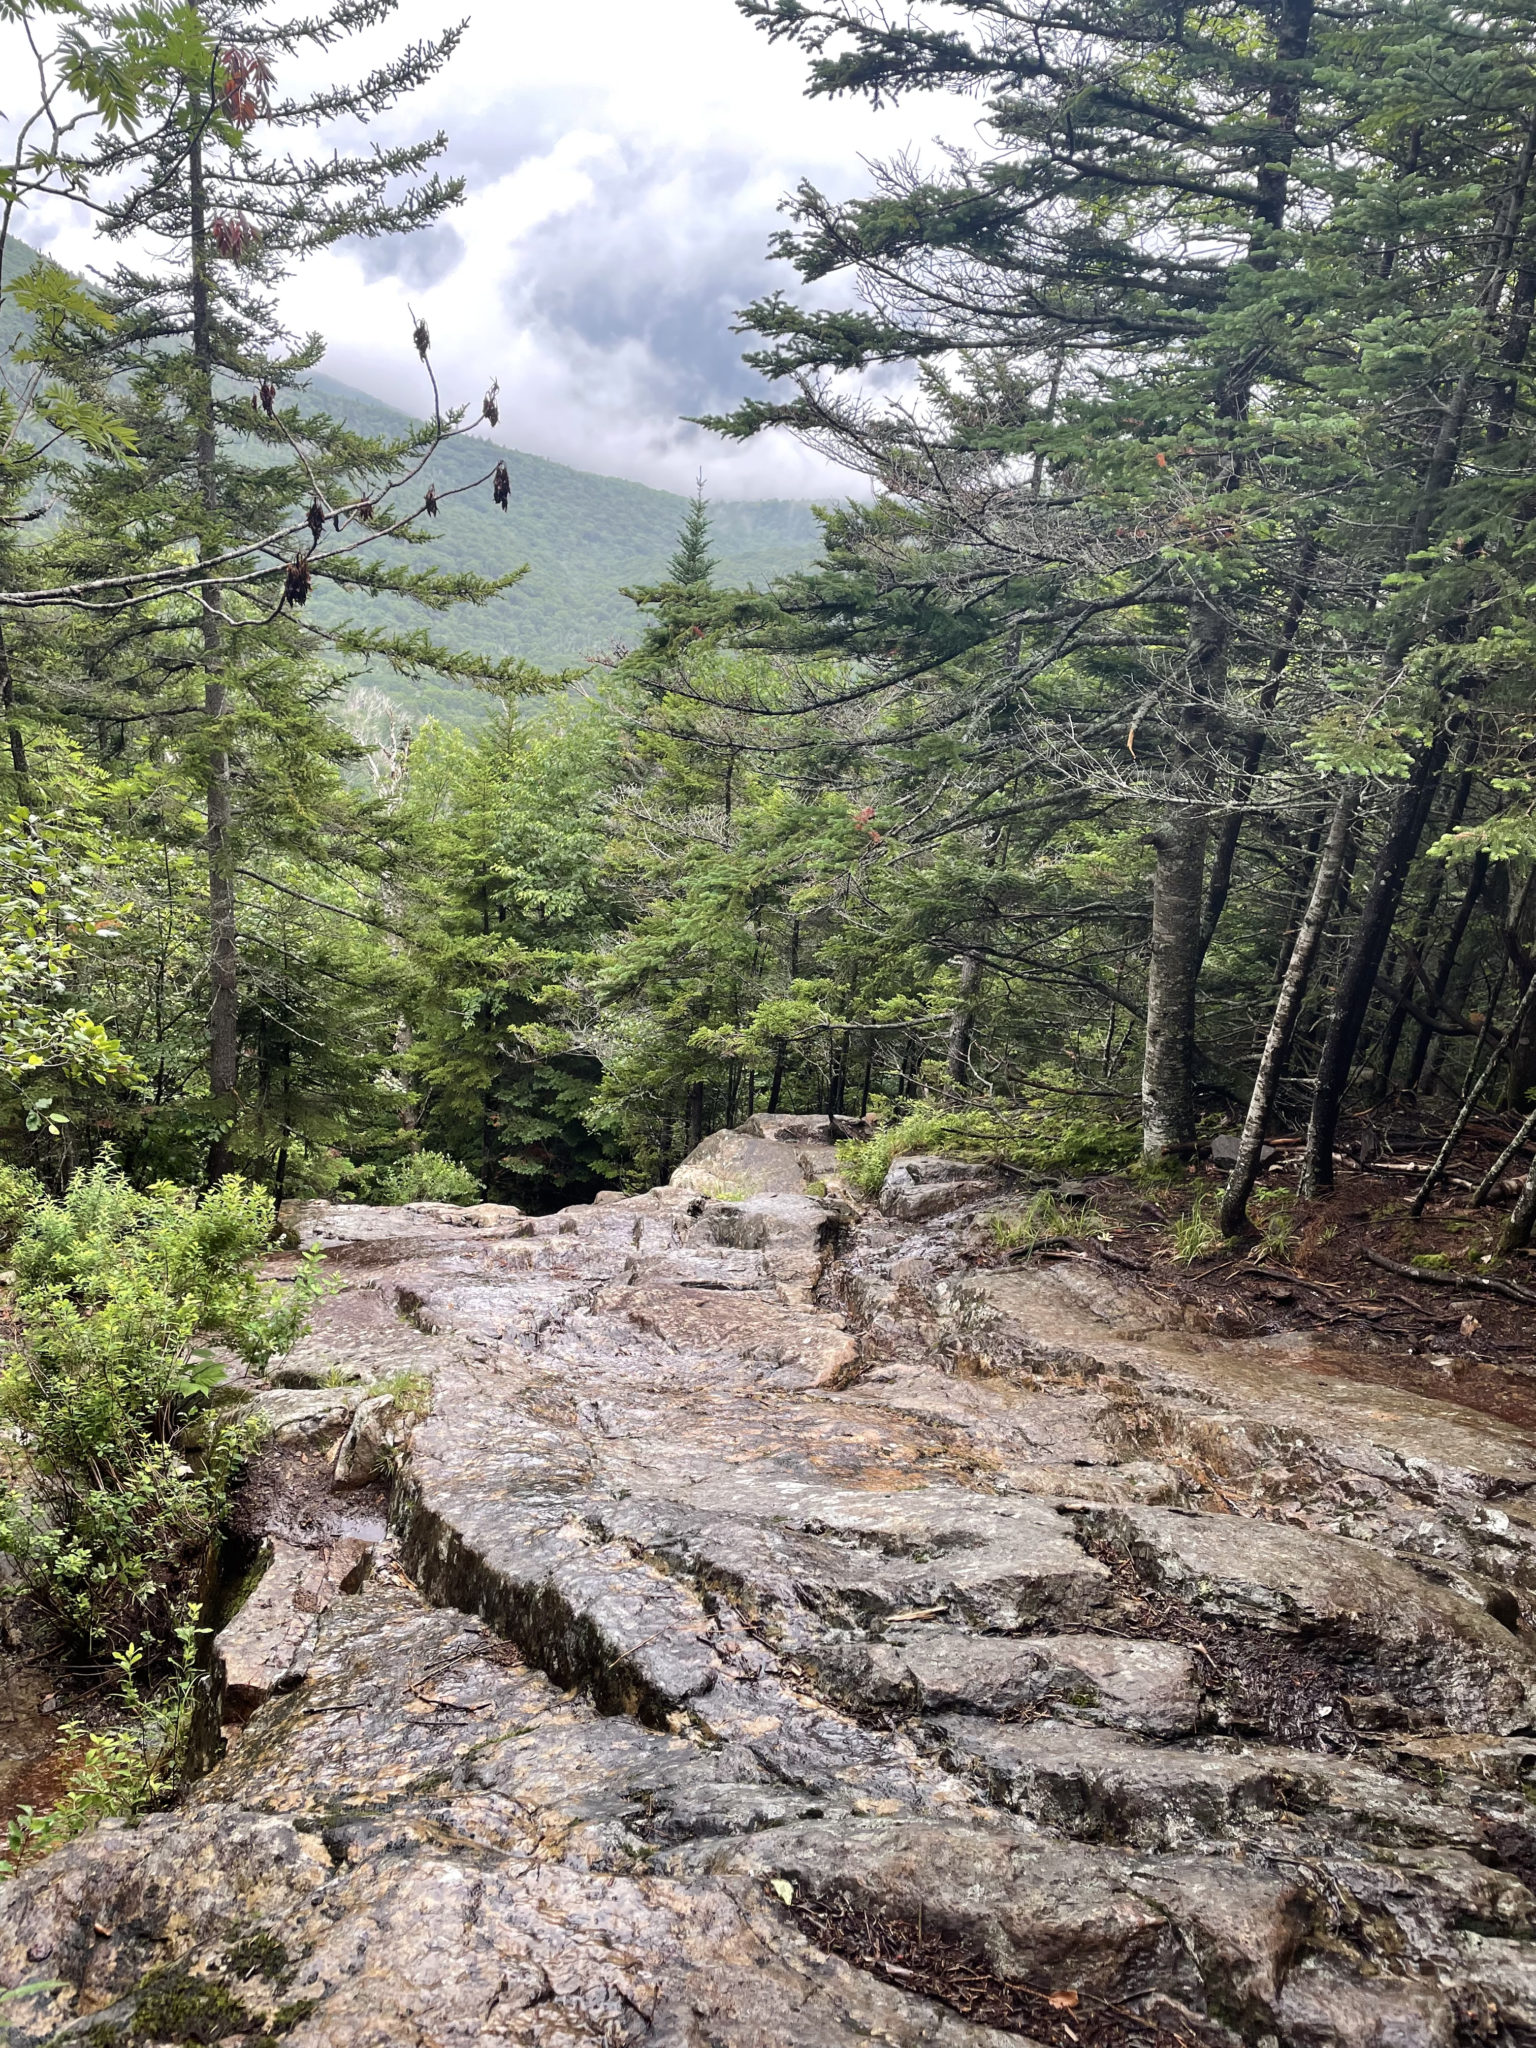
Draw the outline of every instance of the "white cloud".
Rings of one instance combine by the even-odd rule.
[[[389,141],[445,129],[450,140],[443,167],[467,178],[468,200],[447,222],[421,238],[343,246],[310,263],[285,287],[281,301],[292,326],[328,337],[327,372],[415,410],[424,402],[406,306],[428,318],[444,396],[475,401],[493,376],[501,380],[501,440],[572,465],[684,490],[702,466],[716,496],[837,496],[848,484],[822,458],[776,434],[737,447],[683,423],[682,414],[720,410],[755,384],[738,359],[744,340],[729,333],[735,310],[768,289],[794,287],[793,273],[765,255],[781,196],[805,175],[838,194],[866,187],[864,158],[923,143],[936,129],[965,137],[977,115],[972,103],[920,99],[878,113],[854,101],[807,101],[803,56],[770,43],[725,0],[566,0],[563,6],[481,3],[450,66],[374,131]],[[384,51],[440,31],[444,10],[428,0],[404,0],[390,23],[338,51],[337,69],[357,73]],[[89,226],[54,213],[45,223],[59,259],[77,265],[91,257]]]

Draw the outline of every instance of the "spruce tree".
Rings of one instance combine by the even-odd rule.
[[[1527,8],[1474,17],[1427,0],[1315,10],[1307,0],[1224,6],[1096,5],[1010,15],[983,0],[948,0],[920,21],[855,1],[744,0],[744,12],[810,52],[812,91],[874,98],[958,89],[985,102],[978,147],[927,168],[910,158],[879,168],[873,192],[844,203],[804,185],[778,250],[818,292],[814,308],[775,295],[748,310],[757,366],[782,385],[717,424],[738,436],[785,424],[872,478],[880,496],[832,521],[825,569],[784,592],[785,642],[857,656],[864,673],[838,702],[886,700],[877,746],[900,763],[892,782],[932,834],[936,806],[979,846],[1011,808],[1061,788],[1138,826],[1153,853],[1145,945],[1143,1116],[1148,1155],[1194,1148],[1197,992],[1245,828],[1319,848],[1340,774],[1362,777],[1347,944],[1326,957],[1333,987],[1313,1103],[1309,1182],[1327,1185],[1340,1106],[1414,859],[1446,808],[1444,767],[1469,717],[1493,743],[1530,629],[1523,591],[1533,429],[1526,356],[1536,292],[1536,214],[1530,204],[1536,35]],[[863,302],[828,310],[826,281],[840,274]],[[891,396],[892,365],[921,370]]]
[[[671,583],[689,589],[710,586],[716,561],[710,550],[710,520],[704,492],[704,481],[701,474],[697,480],[695,493],[679,533],[677,546],[668,564],[667,576]]]
[[[353,153],[295,153],[285,138],[327,120],[376,118],[437,73],[456,47],[459,29],[407,49],[354,84],[285,91],[338,43],[389,18],[397,0],[343,0],[316,15],[277,22],[214,0],[181,15],[182,30],[130,129],[104,133],[76,167],[92,191],[112,193],[100,212],[104,234],[150,252],[115,267],[100,293],[111,329],[80,337],[80,356],[127,388],[140,459],[130,468],[88,470],[75,487],[74,581],[110,576],[113,556],[155,561],[191,535],[204,568],[183,600],[144,606],[91,648],[99,682],[160,703],[172,678],[180,749],[201,771],[207,887],[209,1175],[228,1168],[240,1070],[241,963],[236,884],[258,821],[282,838],[277,815],[298,821],[309,762],[347,751],[340,735],[324,732],[327,683],[314,655],[375,644],[367,634],[321,635],[302,615],[316,578],[327,575],[356,590],[403,589],[436,605],[501,587],[472,578],[432,578],[371,560],[371,544],[436,503],[418,479],[432,444],[461,421],[444,413],[432,381],[432,420],[414,445],[382,447],[345,432],[301,402],[298,388],[323,351],[319,337],[287,337],[275,309],[273,289],[296,263],[341,239],[406,234],[435,222],[462,192],[431,169],[444,137]],[[419,323],[413,340],[430,379],[428,329]],[[414,637],[408,658],[431,663],[433,650]],[[309,837],[322,842],[335,832],[312,815]]]

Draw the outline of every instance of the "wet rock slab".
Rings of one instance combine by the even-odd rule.
[[[664,2043],[699,2048],[1043,2041],[1056,2048],[1525,2046],[1536,2034],[1535,1672],[1527,1633],[1536,1459],[1514,1433],[1434,1404],[1310,1376],[1282,1355],[1161,1330],[1147,1302],[1081,1275],[972,1275],[957,1245],[970,1173],[911,1172],[881,1216],[808,1190],[834,1134],[762,1119],[716,1153],[770,1150],[786,1185],[685,1184],[535,1220],[320,1208],[288,1214],[295,1237],[325,1244],[345,1282],[304,1347],[311,1403],[331,1369],[356,1370],[339,1413],[394,1371],[430,1380],[429,1412],[395,1443],[394,1535],[361,1590],[345,1591],[321,1540],[284,1552],[221,1640],[227,1671],[251,1663],[250,1720],[176,1811],[94,1831],[0,1888],[0,1982],[49,1985],[6,2004],[16,2040],[381,2042]],[[312,1476],[335,1421],[288,1447]]]

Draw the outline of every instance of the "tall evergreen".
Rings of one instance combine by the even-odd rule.
[[[114,194],[100,213],[104,234],[150,252],[116,266],[100,295],[112,326],[79,336],[82,359],[112,371],[135,429],[138,459],[129,469],[90,469],[76,482],[72,566],[76,580],[137,540],[163,552],[192,537],[203,564],[229,564],[183,599],[140,610],[115,634],[92,640],[97,689],[126,689],[138,715],[164,707],[163,683],[172,678],[178,749],[201,773],[207,886],[209,1174],[228,1166],[240,1075],[241,965],[236,879],[249,860],[246,825],[333,840],[323,817],[303,814],[312,764],[347,748],[323,715],[327,685],[313,658],[368,637],[323,635],[302,616],[315,581],[328,576],[355,590],[403,589],[436,604],[500,587],[472,578],[432,578],[374,562],[369,544],[423,508],[420,468],[434,440],[457,426],[432,389],[432,421],[412,446],[361,442],[300,402],[299,387],[324,350],[320,338],[285,335],[272,293],[295,263],[340,239],[404,234],[431,224],[459,199],[462,187],[431,170],[445,138],[345,153],[299,154],[287,138],[327,120],[373,120],[436,74],[455,49],[459,30],[413,45],[354,84],[302,89],[307,63],[391,16],[397,0],[343,1],[316,15],[278,22],[214,0],[188,11],[131,128],[104,133],[76,168],[95,188]],[[423,324],[414,341],[430,380],[429,336]],[[431,651],[413,641],[409,658],[431,662]],[[127,37],[162,33],[148,18]]]
[[[710,551],[710,522],[702,474],[696,482],[696,490],[678,537],[678,544],[668,564],[667,574],[669,582],[690,589],[711,584],[716,559]]]
[[[760,369],[790,385],[716,423],[738,436],[785,424],[869,475],[881,495],[833,522],[826,569],[788,594],[786,640],[857,656],[888,717],[871,741],[889,760],[895,731],[908,733],[896,788],[981,848],[1016,806],[1058,789],[1139,826],[1152,851],[1142,1009],[1144,1144],[1149,1155],[1192,1150],[1201,1066],[1195,1025],[1244,830],[1320,844],[1330,778],[1359,775],[1368,796],[1352,829],[1352,922],[1339,945],[1314,1094],[1309,1181],[1327,1185],[1339,1111],[1412,864],[1447,802],[1443,768],[1470,718],[1493,743],[1529,628],[1521,590],[1533,426],[1526,395],[1536,230],[1529,205],[1535,39],[1526,9],[1472,17],[1431,0],[1315,11],[1308,0],[1229,6],[1103,5],[1002,14],[985,0],[950,0],[920,21],[852,1],[742,0],[768,33],[809,49],[814,93],[870,97],[959,89],[984,101],[980,147],[927,168],[911,158],[883,167],[869,196],[840,203],[805,185],[778,250],[819,293],[811,310],[776,295],[749,309]],[[916,389],[861,381],[898,364],[921,369]],[[825,309],[831,276],[857,287],[861,303]]]

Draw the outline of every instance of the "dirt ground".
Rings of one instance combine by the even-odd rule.
[[[1301,1143],[1281,1140],[1250,1212],[1268,1234],[1242,1247],[1220,1247],[1186,1264],[1177,1254],[1170,1227],[1200,1200],[1213,1215],[1225,1170],[1208,1163],[1192,1166],[1176,1184],[1150,1188],[1118,1176],[1093,1177],[1080,1185],[1104,1224],[1103,1236],[1087,1236],[1032,1256],[1083,1256],[1133,1271],[1191,1326],[1234,1336],[1295,1330],[1316,1340],[1309,1366],[1368,1384],[1393,1386],[1475,1410],[1521,1427],[1536,1427],[1536,1251],[1499,1258],[1494,1250],[1530,1154],[1519,1156],[1493,1199],[1481,1209],[1471,1207],[1472,1192],[1513,1132],[1483,1122],[1468,1130],[1422,1218],[1408,1207],[1444,1134],[1390,1131],[1381,1155],[1366,1165],[1341,1164],[1332,1193],[1305,1204],[1295,1199]],[[1372,1253],[1403,1267],[1430,1256],[1432,1278],[1411,1277],[1372,1263]],[[1489,1278],[1529,1295],[1529,1302],[1485,1289]],[[980,1255],[990,1265],[1021,1256],[991,1249]]]

